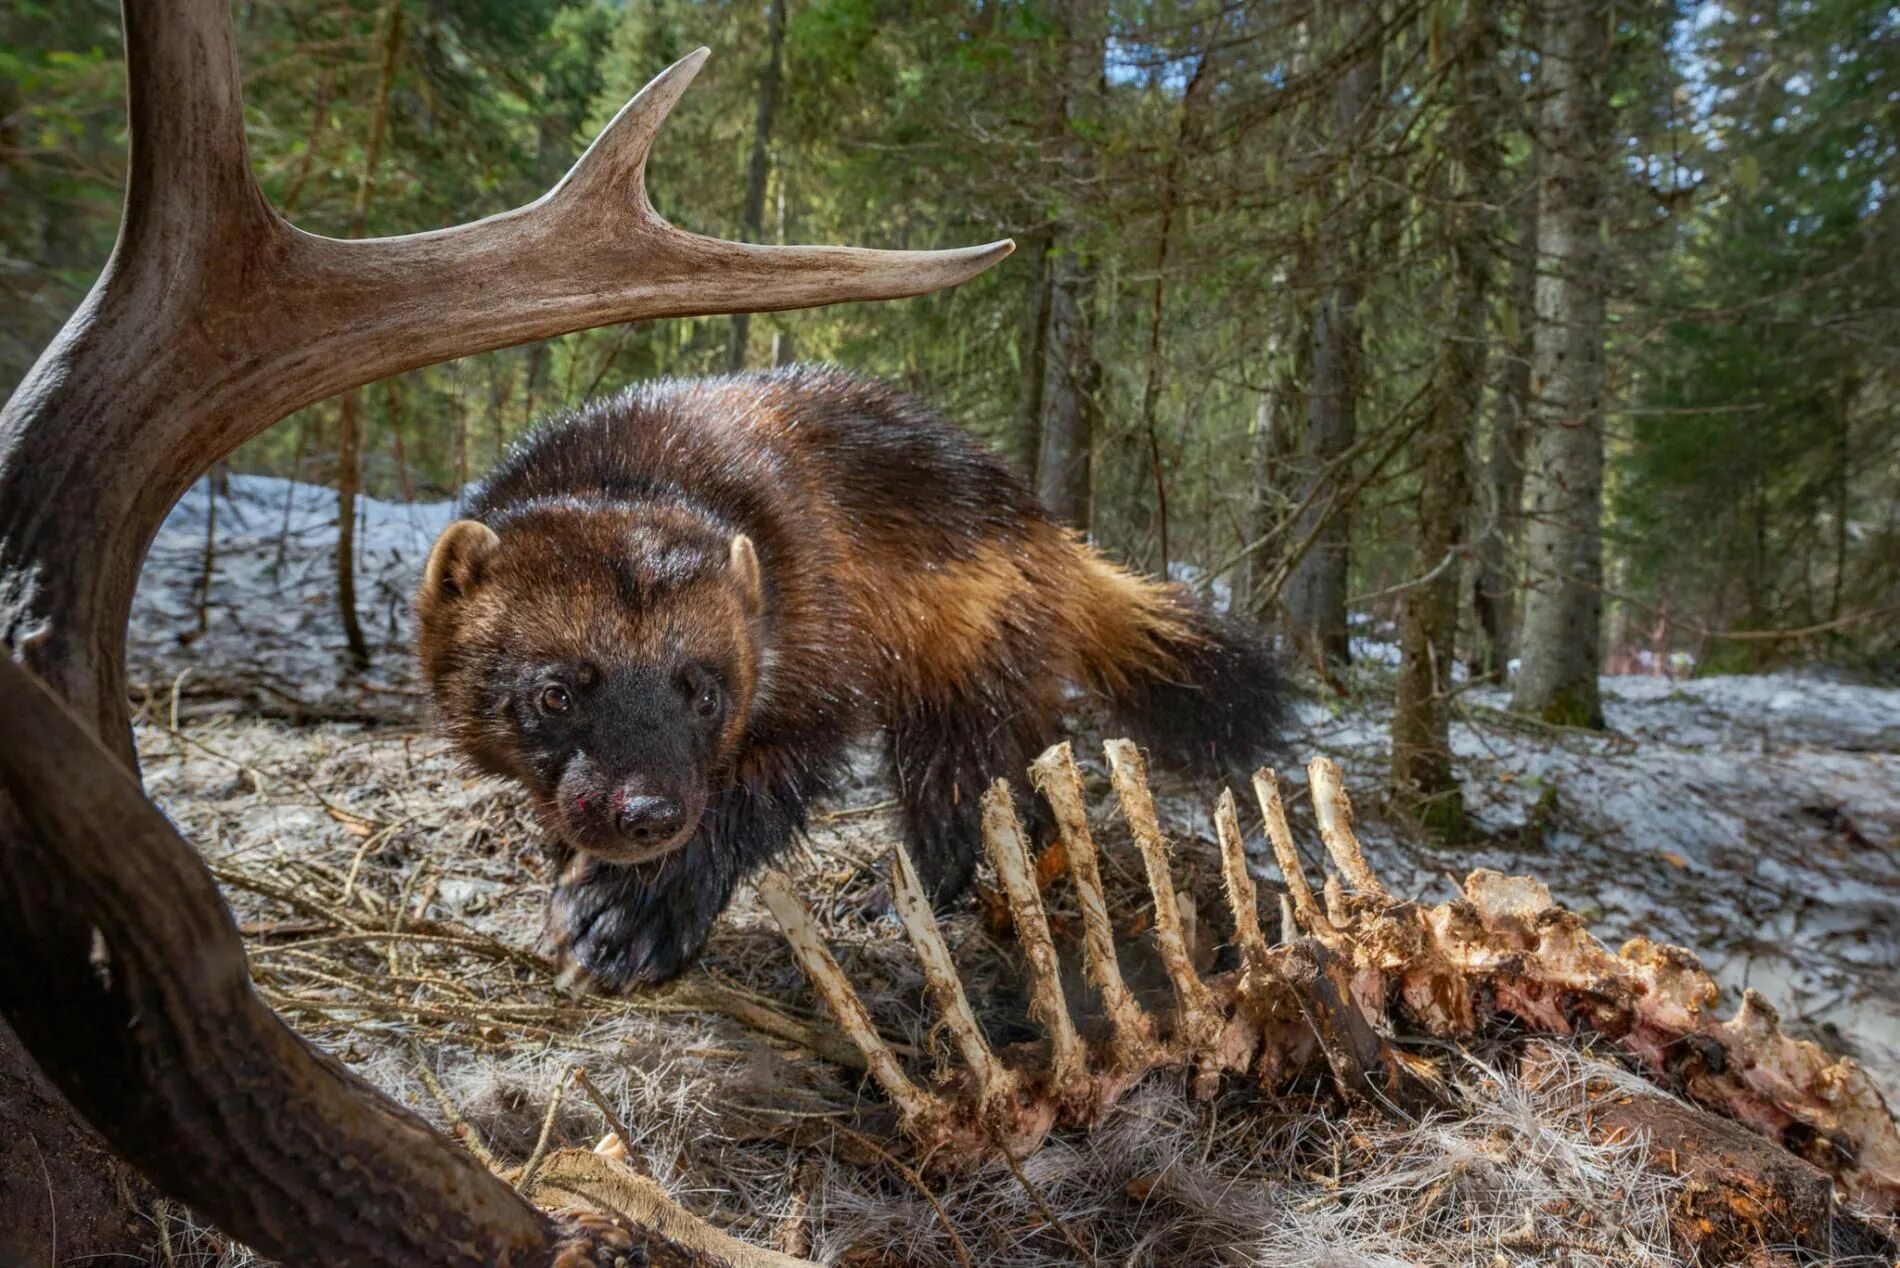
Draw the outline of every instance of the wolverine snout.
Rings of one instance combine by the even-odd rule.
[[[615,813],[615,826],[625,840],[636,848],[644,850],[660,844],[669,844],[680,834],[686,823],[685,808],[679,800],[671,797],[645,794],[620,797]]]

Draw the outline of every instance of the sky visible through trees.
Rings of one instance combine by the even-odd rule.
[[[1594,725],[1597,669],[1719,670],[1818,658],[1889,676],[1900,671],[1900,241],[1891,194],[1900,170],[1900,12],[1873,1],[1347,0],[1325,5],[1084,0],[909,5],[892,1],[290,0],[236,6],[255,166],[269,197],[300,227],[340,236],[416,231],[499,211],[539,196],[640,83],[702,43],[715,55],[658,142],[649,182],[660,210],[689,229],[761,240],[925,247],[1016,237],[1018,256],[962,289],[896,304],[607,328],[417,371],[300,412],[233,456],[230,466],[394,498],[452,498],[538,416],[639,379],[817,359],[876,373],[924,396],[998,447],[1057,509],[1118,557],[1205,588],[1282,630],[1290,655],[1326,690],[1348,688],[1362,639],[1402,646],[1392,790],[1447,833],[1459,820],[1444,738],[1458,683],[1517,666],[1514,706],[1552,723]],[[78,301],[109,253],[126,157],[116,4],[13,4],[0,22],[0,381],[11,387]]]

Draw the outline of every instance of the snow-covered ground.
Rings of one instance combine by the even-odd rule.
[[[1484,835],[1472,849],[1429,848],[1375,820],[1368,828],[1376,865],[1395,875],[1409,866],[1415,894],[1442,901],[1453,878],[1475,864],[1539,876],[1606,941],[1640,935],[1692,948],[1731,993],[1752,986],[1784,1010],[1792,1026],[1864,1060],[1890,1089],[1900,1089],[1900,690],[1852,684],[1810,672],[1675,681],[1644,677],[1604,678],[1607,735],[1539,729],[1504,715],[1506,692],[1480,688],[1463,694],[1464,720],[1453,728],[1468,809]],[[1355,788],[1377,788],[1385,757],[1389,708],[1377,701],[1336,717],[1308,715],[1307,745],[1339,758]]]
[[[347,672],[346,646],[335,601],[336,496],[333,490],[272,477],[232,475],[227,496],[217,498],[209,592],[200,597],[206,557],[208,482],[201,481],[174,507],[153,543],[137,594],[128,635],[128,667],[133,691],[248,698],[277,712],[386,717],[415,716],[419,707],[410,648],[412,596],[431,543],[454,516],[451,502],[401,504],[358,498],[356,540],[358,615],[373,657],[370,673],[358,677]]]
[[[1540,728],[1504,714],[1505,694],[1489,687],[1464,691],[1454,742],[1480,841],[1460,850],[1424,845],[1383,821],[1375,804],[1388,752],[1389,670],[1371,645],[1362,648],[1368,689],[1351,703],[1308,702],[1289,753],[1327,753],[1341,762],[1358,794],[1373,862],[1394,886],[1438,902],[1472,865],[1537,875],[1609,940],[1641,934],[1696,949],[1728,989],[1759,988],[1797,1027],[1862,1058],[1890,1089],[1900,1089],[1900,692],[1803,672],[1676,682],[1661,678],[1605,678],[1608,735]],[[196,486],[173,512],[154,544],[128,635],[131,682],[161,704],[176,685],[187,717],[238,698],[277,714],[419,721],[425,713],[408,652],[410,597],[432,538],[453,516],[451,505],[359,501],[359,612],[374,652],[369,674],[348,674],[334,601],[334,493],[263,477],[232,476],[230,498],[220,498],[204,633],[200,633],[197,589],[204,565],[206,485]],[[1199,790],[1175,803],[1183,830],[1206,834]],[[190,792],[171,787],[168,804]]]

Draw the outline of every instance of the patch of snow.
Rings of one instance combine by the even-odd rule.
[[[1465,715],[1452,734],[1468,812],[1480,830],[1479,843],[1467,850],[1425,846],[1367,815],[1367,842],[1374,866],[1419,897],[1436,903],[1451,895],[1449,880],[1479,865],[1541,878],[1559,901],[1586,916],[1596,934],[1613,945],[1637,935],[1693,949],[1724,988],[1732,1008],[1746,986],[1764,991],[1794,1029],[1859,1057],[1888,1088],[1900,1089],[1900,691],[1851,683],[1821,672],[1791,671],[1675,682],[1655,677],[1605,677],[1602,682],[1608,731],[1602,735],[1540,727],[1504,715],[1509,693],[1497,688],[1470,688],[1459,697]],[[1311,746],[1336,756],[1363,803],[1381,786],[1389,756],[1389,707],[1375,703],[1322,719],[1305,714]]]
[[[357,499],[356,576],[358,616],[372,654],[370,672],[352,674],[335,599],[336,496],[333,490],[272,477],[233,474],[217,502],[208,588],[203,594],[210,481],[199,481],[172,510],[153,543],[135,600],[128,637],[128,670],[133,691],[162,694],[178,683],[185,694],[247,695],[285,709],[395,716],[416,711],[410,603],[430,547],[455,514],[452,502],[399,504],[361,496]]]
[[[1299,704],[1288,754],[1329,753],[1345,766],[1371,859],[1393,888],[1436,903],[1451,895],[1451,878],[1480,865],[1540,877],[1608,942],[1638,935],[1694,948],[1726,989],[1763,988],[1791,1025],[1860,1057],[1890,1089],[1900,1090],[1900,693],[1809,670],[1676,681],[1660,677],[1605,677],[1602,685],[1609,732],[1598,736],[1510,719],[1504,688],[1464,688],[1452,739],[1478,843],[1462,850],[1424,845],[1383,820],[1377,800],[1389,765],[1389,669],[1398,653],[1383,629],[1361,622],[1352,644],[1368,686],[1348,702],[1316,697]],[[322,712],[415,720],[424,712],[410,650],[410,600],[432,540],[455,514],[449,502],[409,505],[359,499],[359,610],[374,656],[368,674],[350,674],[334,601],[334,492],[278,479],[235,475],[217,507],[217,541],[202,635],[196,589],[203,569],[207,485],[194,486],[161,528],[141,582],[127,639],[130,682],[162,699],[183,673],[183,695],[241,696],[281,713]],[[1167,799],[1177,822],[1206,835],[1207,789]],[[194,794],[148,763],[154,794],[174,803]],[[1303,770],[1284,772],[1290,805],[1304,800]],[[285,806],[284,836],[312,829]],[[483,900],[473,888],[448,900],[456,905]]]

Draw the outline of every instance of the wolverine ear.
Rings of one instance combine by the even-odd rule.
[[[423,604],[452,602],[470,593],[479,582],[483,566],[501,543],[497,534],[483,523],[468,518],[451,523],[436,540],[427,560],[419,598]]]
[[[750,616],[757,616],[763,610],[763,596],[760,566],[753,543],[747,535],[740,533],[731,539],[729,564],[734,581],[738,585],[746,612]]]

